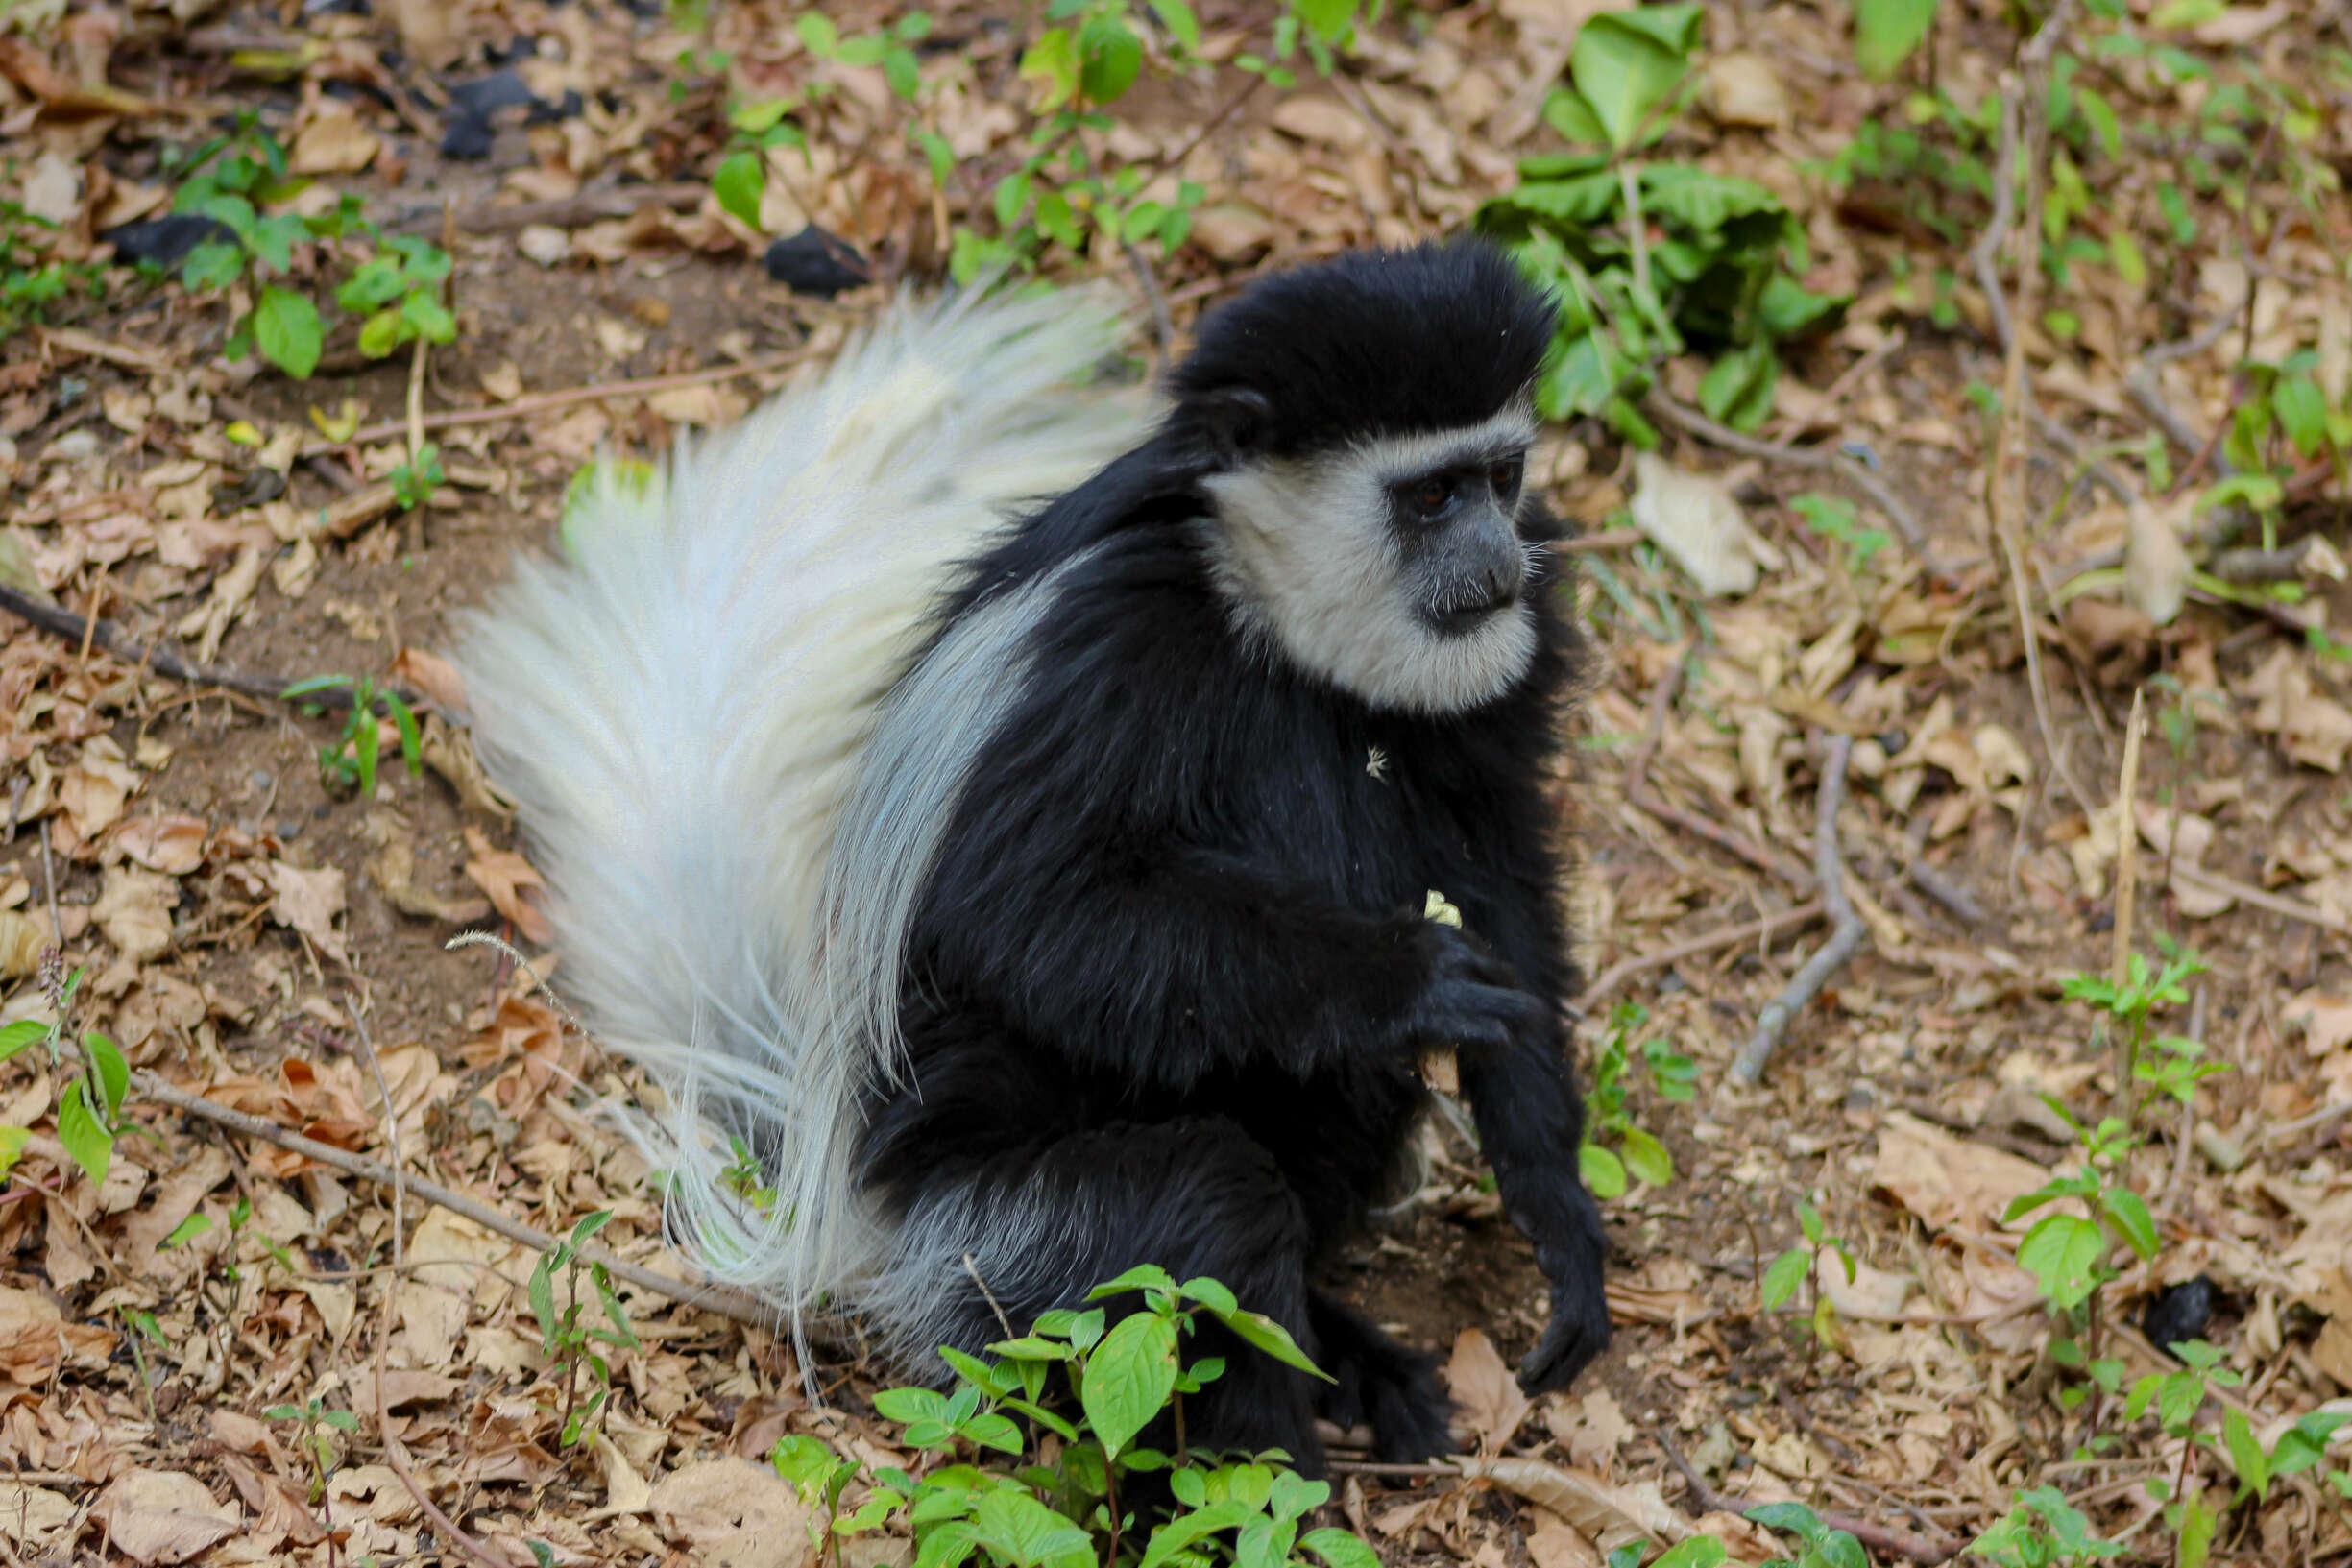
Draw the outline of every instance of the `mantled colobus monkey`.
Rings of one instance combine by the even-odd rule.
[[[1533,382],[1553,331],[1551,308],[1493,249],[1460,243],[1350,255],[1271,277],[1207,316],[1158,402],[1085,384],[1121,335],[1115,314],[1093,304],[967,296],[893,316],[826,371],[641,487],[610,479],[570,516],[562,559],[527,561],[467,630],[459,656],[477,740],[539,852],[568,982],[600,1034],[648,1066],[667,1102],[650,1114],[682,1238],[712,1269],[796,1313],[817,1301],[859,1309],[906,1371],[936,1370],[935,1345],[970,1349],[1138,1263],[1217,1279],[1285,1325],[1336,1382],[1324,1385],[1243,1348],[1186,1413],[1196,1442],[1287,1449],[1311,1474],[1323,1464],[1314,1416],[1369,1421],[1384,1458],[1415,1459],[1447,1448],[1446,1405],[1431,1364],[1315,1285],[1313,1271],[1398,1174],[1425,1099],[1418,1060],[1449,1047],[1509,1217],[1531,1240],[1551,1290],[1549,1327],[1518,1371],[1528,1390],[1561,1387],[1608,1344],[1601,1221],[1577,1174],[1582,1109],[1566,1070],[1562,1002],[1570,986],[1543,786],[1581,641],[1561,615],[1551,519],[1524,488]],[[1433,890],[1460,910],[1461,928],[1425,917]]]

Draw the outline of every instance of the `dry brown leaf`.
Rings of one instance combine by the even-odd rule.
[[[2352,1001],[2316,990],[2303,993],[2290,1000],[2281,1010],[2281,1021],[2289,1025],[2302,1024],[2306,1050],[2312,1057],[2323,1057],[2352,1043]]]
[[[1683,471],[1656,453],[1637,451],[1634,458],[1637,488],[1630,505],[1631,521],[1653,540],[1709,598],[1742,596],[1756,588],[1760,567],[1771,563],[1771,550],[1750,528],[1743,509],[1720,481],[1711,476]]]
[[[809,1568],[818,1555],[807,1532],[807,1509],[796,1489],[771,1468],[730,1456],[688,1465],[662,1478],[651,1489],[648,1506],[655,1521],[668,1538],[691,1548],[696,1561],[716,1568]]]
[[[1605,1554],[1631,1542],[1648,1541],[1678,1542],[1693,1533],[1694,1526],[1665,1500],[1656,1480],[1626,1485],[1610,1485],[1586,1473],[1531,1459],[1506,1457],[1465,1462],[1464,1469],[1555,1513],[1580,1531]]]
[[[1548,1430],[1575,1466],[1606,1477],[1612,1469],[1619,1447],[1636,1430],[1612,1394],[1604,1388],[1595,1388],[1580,1396],[1553,1395],[1548,1402],[1544,1419]]]
[[[172,945],[171,906],[179,897],[179,884],[171,878],[120,865],[105,870],[99,896],[90,906],[89,915],[127,960],[139,962],[162,953]]]
[[[281,861],[268,861],[259,870],[272,891],[271,917],[278,924],[299,931],[336,963],[348,962],[342,934],[334,929],[334,921],[345,911],[347,898],[345,874],[337,867],[303,870]]]
[[[298,175],[350,174],[364,170],[375,158],[381,145],[379,137],[362,124],[352,106],[331,99],[321,101],[317,110],[297,133],[289,152],[289,168]]]
[[[1604,1560],[1599,1551],[1586,1535],[1550,1509],[1537,1508],[1535,1527],[1527,1532],[1526,1544],[1529,1556],[1535,1568],[1601,1568]]]
[[[138,1469],[118,1476],[100,1496],[92,1511],[105,1525],[112,1547],[139,1564],[173,1564],[187,1561],[234,1535],[243,1526],[243,1514],[234,1505],[220,1503],[197,1478],[181,1472]]]
[[[17,1547],[31,1551],[65,1546],[70,1532],[83,1517],[80,1505],[61,1491],[0,1480],[0,1534]]]
[[[200,867],[209,831],[205,821],[189,815],[149,815],[125,821],[114,831],[114,841],[133,861],[150,870],[170,875],[183,875]]]
[[[519,852],[497,850],[475,829],[468,828],[464,835],[472,856],[464,867],[467,876],[486,893],[497,912],[512,923],[528,943],[545,946],[552,939],[552,931],[544,913],[528,893],[545,885],[542,877]]]
[[[1470,1328],[1457,1336],[1444,1374],[1457,1410],[1471,1424],[1480,1453],[1501,1453],[1522,1422],[1532,1403],[1520,1389],[1511,1368],[1483,1330]]]
[[[1995,1227],[2011,1201],[2044,1184],[2049,1171],[2016,1155],[1959,1138],[1899,1110],[1885,1116],[1871,1182],[1936,1229],[1958,1225],[1980,1230]]]

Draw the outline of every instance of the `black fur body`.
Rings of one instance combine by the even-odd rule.
[[[1447,1449],[1444,1401],[1429,1359],[1395,1343],[1315,1284],[1319,1270],[1396,1182],[1425,1101],[1418,1059],[1448,1040],[1509,1217],[1533,1242],[1554,1295],[1551,1332],[1521,1372],[1530,1387],[1561,1386],[1608,1343],[1600,1217],[1576,1173],[1582,1109],[1568,1072],[1563,1006],[1576,988],[1557,900],[1560,864],[1546,783],[1556,770],[1582,639],[1565,615],[1563,557],[1532,551],[1533,656],[1501,694],[1461,711],[1422,712],[1375,704],[1287,660],[1240,625],[1215,563],[1216,506],[1205,480],[1237,462],[1309,456],[1353,439],[1472,425],[1523,396],[1550,333],[1548,316],[1491,253],[1450,247],[1348,262],[1275,279],[1214,317],[1173,383],[1177,405],[1152,441],[1029,518],[974,566],[941,619],[945,629],[1009,590],[1057,573],[1017,701],[976,756],[907,934],[902,1073],[871,1091],[860,1161],[868,1187],[902,1223],[952,1194],[964,1214],[1014,1218],[934,1239],[943,1258],[966,1250],[1015,1325],[1139,1262],[1216,1278],[1291,1330],[1335,1388],[1243,1350],[1192,1409],[1196,1442],[1286,1449],[1312,1472],[1322,1463],[1312,1417],[1370,1421],[1383,1458],[1418,1459]],[[942,1272],[948,1341],[971,1351],[1002,1337],[994,1307],[960,1268]],[[1521,537],[1537,544],[1555,527],[1532,499],[1517,511]],[[1424,918],[1431,889],[1460,908],[1464,932]]]

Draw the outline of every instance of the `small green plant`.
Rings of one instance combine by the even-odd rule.
[[[2187,980],[2206,972],[2209,967],[2192,952],[2177,949],[2166,954],[2162,968],[2152,972],[2144,954],[2130,954],[2121,985],[2102,976],[2080,974],[2064,980],[2062,990],[2069,1000],[2085,1001],[2107,1015],[2108,1026],[2114,1031],[2119,1053],[2118,1098],[2127,1127],[2136,1118],[2138,1065],[2148,1045],[2151,1021],[2159,1010],[2188,1002]]]
[[[437,444],[427,442],[421,445],[413,457],[396,466],[390,475],[396,502],[404,512],[427,504],[447,479]]]
[[[1791,1502],[1761,1505],[1748,1510],[1745,1518],[1767,1529],[1796,1536],[1801,1546],[1796,1557],[1770,1559],[1763,1568],[1868,1568],[1869,1557],[1856,1537],[1847,1531],[1831,1528],[1807,1506]]]
[[[1874,557],[1892,543],[1892,538],[1885,530],[1861,523],[1856,508],[1844,498],[1807,492],[1792,498],[1789,504],[1812,532],[1830,543],[1845,570],[1857,576]]]
[[[2137,1420],[2153,1407],[2164,1434],[2181,1443],[2181,1457],[2175,1478],[2170,1483],[2157,1477],[2146,1484],[2147,1495],[2165,1504],[2164,1520],[2177,1540],[2176,1568],[2203,1568],[2221,1511],[2188,1487],[2190,1465],[2195,1452],[2220,1447],[2213,1435],[2196,1428],[2197,1417],[2214,1388],[2235,1387],[2243,1379],[2220,1365],[2221,1352],[2201,1340],[2189,1340],[2169,1346],[2181,1364],[2172,1372],[2148,1374],[2135,1382],[2123,1407],[2125,1420]],[[2225,1415],[2225,1435],[2234,1463],[2261,1463],[2265,1459],[2243,1415],[2233,1410]]]
[[[2000,1568],[2076,1568],[2122,1552],[2122,1544],[2092,1535],[2088,1518],[2066,1502],[2064,1495],[2054,1487],[2044,1486],[2018,1493],[2013,1508],[1974,1541],[1969,1551]]]
[[[1112,1324],[1102,1307],[1042,1314],[1028,1333],[991,1346],[986,1359],[941,1351],[957,1378],[952,1389],[896,1388],[876,1396],[876,1412],[900,1426],[902,1445],[940,1457],[920,1479],[894,1467],[867,1474],[808,1436],[785,1437],[770,1458],[812,1507],[812,1535],[833,1543],[902,1521],[914,1534],[917,1568],[974,1562],[993,1568],[1203,1568],[1224,1563],[1258,1568],[1318,1560],[1326,1568],[1377,1568],[1377,1555],[1346,1530],[1304,1528],[1308,1514],[1330,1499],[1328,1484],[1305,1480],[1282,1462],[1286,1455],[1208,1456],[1183,1446],[1183,1400],[1224,1373],[1219,1357],[1183,1362],[1182,1343],[1203,1318],[1222,1324],[1246,1345],[1312,1373],[1316,1370],[1278,1323],[1241,1307],[1226,1288],[1208,1278],[1177,1283],[1163,1270],[1145,1266],[1097,1288],[1090,1301],[1141,1292],[1141,1306]],[[1130,1477],[1162,1474],[1173,1505],[1160,1520],[1140,1519],[1120,1498]],[[1164,1417],[1176,1441],[1171,1453],[1138,1445],[1140,1435]]]
[[[2078,1200],[2084,1212],[2063,1209],[2046,1213],[2028,1231],[2019,1246],[2018,1264],[2036,1278],[2041,1293],[2053,1309],[2068,1314],[2083,1307],[2115,1273],[2106,1259],[2120,1242],[2144,1259],[2154,1259],[2159,1245],[2153,1216],[2127,1182],[2122,1166],[2139,1141],[2126,1122],[2111,1116],[2087,1128],[2049,1096],[2044,1098],[2073,1131],[2081,1151],[2075,1173],[2056,1178],[2011,1202],[2003,1217],[2005,1224],[2064,1199]]]
[[[1605,12],[1580,28],[1568,66],[1569,84],[1552,92],[1545,118],[1567,141],[1594,150],[1523,159],[1517,188],[1482,205],[1476,225],[1511,248],[1532,278],[1557,293],[1561,309],[1559,336],[1536,398],[1546,419],[1597,414],[1628,440],[1654,446],[1658,436],[1637,406],[1666,360],[1695,348],[1715,359],[1701,384],[1700,400],[1709,417],[1741,429],[1758,427],[1773,406],[1781,345],[1831,326],[1844,302],[1803,289],[1788,269],[1805,265],[1804,227],[1779,197],[1752,181],[1642,155],[1667,133],[1695,85],[1703,7],[1686,3]]]
[[[600,1210],[584,1217],[562,1242],[539,1257],[528,1282],[527,1297],[542,1334],[544,1356],[563,1369],[563,1395],[560,1415],[560,1445],[569,1450],[592,1438],[611,1389],[610,1364],[597,1345],[633,1350],[640,1343],[613,1287],[607,1266],[585,1258],[581,1248],[614,1218],[611,1210]],[[590,1319],[582,1287],[583,1274],[606,1321],[601,1325]],[[559,1272],[565,1280],[566,1301],[557,1307],[555,1282]],[[582,1398],[582,1368],[593,1385]]]
[[[264,1413],[267,1419],[299,1425],[300,1431],[296,1445],[311,1471],[310,1500],[315,1506],[326,1501],[327,1484],[340,1462],[343,1451],[334,1435],[348,1438],[358,1432],[357,1418],[352,1411],[327,1409],[316,1396],[300,1405],[282,1404],[269,1408]]]
[[[0,200],[0,343],[33,321],[48,319],[57,303],[76,293],[96,294],[101,271],[94,264],[41,258],[47,247],[38,239],[39,231],[55,231],[61,226],[27,211],[19,203]]]
[[[1818,1283],[1827,1278],[1821,1272],[1824,1258],[1833,1256],[1841,1263],[1849,1285],[1856,1278],[1858,1266],[1847,1242],[1828,1234],[1820,1211],[1809,1201],[1800,1200],[1796,1207],[1803,1242],[1781,1254],[1766,1270],[1759,1285],[1759,1294],[1766,1310],[1777,1310],[1793,1299],[1800,1286],[1809,1279]],[[1817,1343],[1827,1348],[1836,1345],[1836,1311],[1826,1290],[1816,1288],[1809,1324]]]
[[[198,147],[181,166],[184,176],[174,197],[174,212],[209,217],[229,229],[230,237],[210,239],[197,245],[182,264],[182,282],[191,293],[225,289],[251,272],[263,280],[253,307],[232,326],[226,350],[232,359],[254,351],[299,380],[309,376],[323,350],[324,326],[314,302],[305,295],[281,281],[293,273],[295,246],[315,237],[312,226],[297,214],[263,215],[261,208],[298,193],[305,181],[289,174],[287,151],[252,110],[238,110],[234,127]]]
[[[330,675],[314,677],[294,683],[280,694],[284,700],[297,701],[328,690],[349,690],[351,702],[342,732],[332,744],[319,746],[317,755],[322,781],[330,787],[355,788],[363,796],[373,796],[378,769],[381,739],[376,717],[378,707],[393,720],[399,736],[400,754],[411,776],[422,774],[421,733],[412,710],[397,691],[378,687],[371,678]],[[314,704],[307,709],[314,714],[324,711]]]
[[[1593,1059],[1585,1138],[1579,1151],[1580,1170],[1594,1195],[1608,1201],[1624,1194],[1630,1175],[1652,1187],[1671,1183],[1676,1171],[1670,1151],[1654,1134],[1636,1124],[1627,1102],[1637,1054],[1630,1042],[1648,1021],[1647,1009],[1627,1001],[1614,1005]],[[1653,1037],[1639,1046],[1637,1054],[1661,1098],[1675,1101],[1688,1101],[1695,1094],[1696,1063],[1675,1051],[1663,1037]],[[1606,1144],[1612,1139],[1619,1145],[1613,1151]]]
[[[442,300],[442,289],[452,269],[452,257],[441,248],[417,236],[404,234],[382,235],[373,224],[354,215],[344,224],[342,232],[376,242],[376,252],[360,263],[337,290],[336,302],[346,312],[363,317],[357,342],[361,352],[371,358],[385,358],[403,345],[419,340],[445,346],[455,338],[456,321]]]
[[[80,1032],[77,1050],[68,1052],[73,1003],[85,971],[78,966],[53,989],[51,1021],[21,1020],[0,1030],[0,1063],[39,1045],[54,1067],[76,1060],[81,1072],[61,1092],[57,1110],[57,1135],[66,1153],[93,1183],[103,1183],[110,1167],[112,1150],[123,1126],[120,1118],[129,1084],[129,1068],[122,1050],[109,1037],[94,1029]],[[0,1125],[0,1171],[13,1165],[29,1139],[29,1129]]]

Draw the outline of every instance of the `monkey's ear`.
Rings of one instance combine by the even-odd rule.
[[[1218,389],[1203,396],[1198,405],[1203,428],[1214,456],[1221,467],[1231,468],[1252,452],[1262,439],[1273,412],[1268,399],[1253,389],[1237,386]]]

